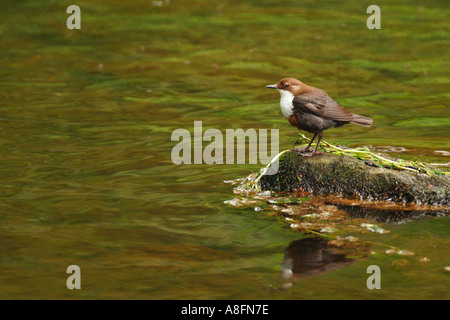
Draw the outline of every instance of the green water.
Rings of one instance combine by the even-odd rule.
[[[192,130],[195,119],[203,121],[203,128],[280,129],[280,149],[290,148],[297,135],[280,113],[277,94],[263,87],[289,75],[321,88],[353,111],[375,119],[371,129],[353,126],[326,131],[325,139],[335,144],[406,147],[401,157],[447,163],[450,150],[449,67],[449,10],[447,1],[380,1],[382,30],[366,29],[367,5],[357,1],[334,2],[326,1],[170,1],[170,5],[153,6],[151,1],[76,1],[81,8],[82,30],[66,29],[68,1],[2,1],[0,8],[0,181],[0,299],[73,298],[126,299],[327,299],[331,298],[366,299],[378,298],[405,299],[449,298],[450,273],[443,268],[449,265],[449,218],[437,218],[396,225],[382,225],[390,234],[366,236],[370,240],[396,246],[415,252],[414,256],[389,256],[376,246],[374,254],[335,271],[294,281],[292,286],[284,289],[280,266],[286,246],[306,235],[290,230],[284,222],[261,212],[227,206],[222,202],[234,198],[232,187],[222,181],[239,178],[259,169],[260,165],[173,165],[170,155],[175,143],[170,140],[172,131],[180,127]],[[82,290],[68,290],[66,268],[75,263],[82,271]],[[366,268],[375,263],[382,271],[382,290],[368,290]]]

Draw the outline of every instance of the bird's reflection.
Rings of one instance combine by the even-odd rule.
[[[328,241],[320,238],[308,238],[294,241],[286,248],[283,261],[281,265],[283,272],[283,277],[288,278],[292,276],[299,277],[308,277],[337,269],[350,264],[351,260],[346,258],[346,253],[341,249],[328,245]]]

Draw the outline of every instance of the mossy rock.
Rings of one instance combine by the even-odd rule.
[[[278,173],[271,175],[263,175],[258,182],[259,189],[280,192],[306,191],[312,194],[337,195],[348,198],[356,198],[370,200],[384,200],[408,203],[450,206],[450,178],[446,175],[431,175],[410,171],[389,169],[381,167],[375,167],[370,163],[350,156],[325,153],[311,157],[304,157],[293,151],[288,151],[279,157],[279,168]]]

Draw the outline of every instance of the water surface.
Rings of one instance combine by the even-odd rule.
[[[450,221],[441,217],[382,227],[391,231],[388,235],[368,234],[364,238],[414,251],[416,255],[405,257],[384,254],[384,249],[374,246],[374,254],[333,271],[297,279],[290,288],[285,288],[281,265],[289,245],[308,236],[291,230],[286,222],[259,211],[230,207],[222,202],[234,198],[232,186],[222,181],[243,177],[258,170],[261,165],[174,165],[170,159],[172,131],[180,127],[192,130],[194,121],[201,120],[206,128],[280,129],[280,149],[290,148],[297,135],[280,113],[277,94],[263,87],[289,75],[321,88],[356,113],[375,119],[371,129],[353,126],[327,131],[324,138],[332,143],[386,149],[390,154],[433,162],[448,162],[450,149],[449,68],[449,11],[447,1],[382,1],[382,30],[366,29],[366,6],[358,1],[331,3],[327,1],[170,1],[169,5],[153,6],[151,1],[78,1],[82,14],[82,30],[68,30],[65,26],[67,1],[3,1],[0,12],[0,145],[0,288],[0,298],[197,299],[294,299],[449,298],[449,273],[443,268],[450,265],[448,253]],[[82,269],[82,290],[71,291],[66,288],[66,268],[73,263]],[[375,263],[382,269],[382,290],[368,291],[366,268]]]

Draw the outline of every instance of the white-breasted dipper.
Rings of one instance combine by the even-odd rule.
[[[267,85],[266,88],[277,89],[280,94],[280,105],[282,113],[294,127],[315,134],[305,149],[296,151],[303,153],[310,152],[310,146],[318,134],[318,140],[313,152],[302,155],[309,157],[318,154],[317,150],[324,131],[332,127],[339,127],[349,123],[363,126],[370,127],[373,121],[372,119],[352,113],[346,109],[333,99],[324,91],[316,87],[309,86],[298,80],[293,78],[285,78],[275,85]]]

